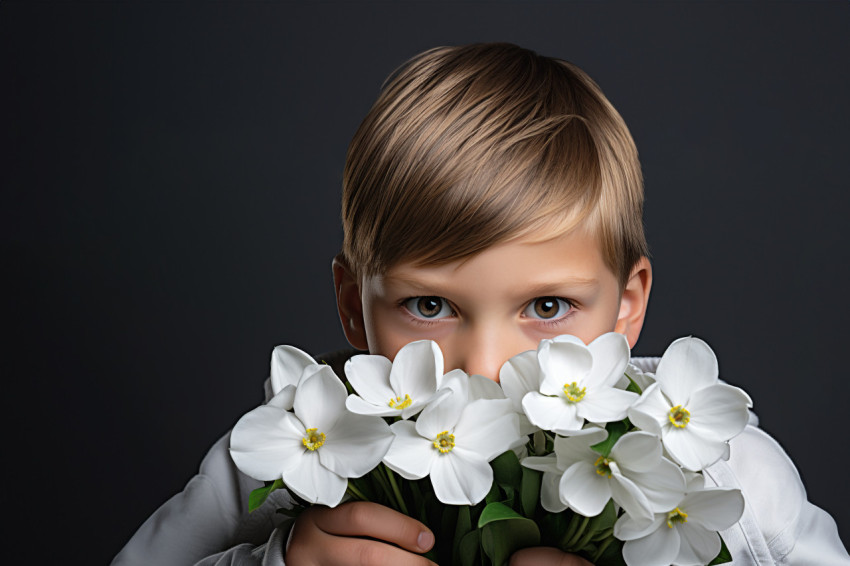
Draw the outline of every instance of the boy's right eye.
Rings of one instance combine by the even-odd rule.
[[[453,311],[447,300],[441,297],[435,296],[426,296],[422,297],[414,297],[406,300],[404,303],[405,308],[413,315],[419,318],[432,320],[444,318],[452,315]]]

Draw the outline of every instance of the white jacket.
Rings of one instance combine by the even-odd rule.
[[[199,474],[192,478],[183,491],[165,502],[139,529],[112,562],[113,566],[155,565],[160,566],[284,566],[283,556],[291,520],[274,512],[277,508],[290,505],[285,490],[275,491],[261,508],[249,514],[247,510],[248,494],[263,484],[242,474],[229,458],[229,432],[213,445],[202,462]],[[718,462],[705,470],[706,484],[740,488],[745,498],[744,514],[738,523],[721,533],[732,555],[734,566],[766,565],[850,566],[850,557],[841,542],[834,520],[824,511],[808,502],[803,484],[793,463],[776,441],[756,426],[757,422],[753,417],[745,430],[731,441],[730,460]],[[654,371],[659,358],[634,358],[633,363],[645,371]]]

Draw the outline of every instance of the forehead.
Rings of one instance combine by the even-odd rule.
[[[456,296],[474,299],[482,296],[524,300],[538,296],[572,294],[618,293],[617,279],[604,262],[597,238],[583,230],[575,230],[544,241],[530,236],[495,245],[467,258],[440,265],[422,265],[411,262],[399,264],[391,268],[379,279],[386,289],[403,288],[406,293],[440,295],[449,298]]]

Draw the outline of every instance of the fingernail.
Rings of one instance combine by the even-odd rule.
[[[428,551],[433,545],[435,541],[434,536],[431,532],[426,531],[422,531],[419,535],[417,541],[418,547],[424,551]]]

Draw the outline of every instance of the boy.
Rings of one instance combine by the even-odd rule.
[[[608,331],[623,332],[632,347],[640,334],[652,281],[642,223],[642,182],[636,149],[625,124],[595,84],[576,67],[508,44],[490,44],[434,49],[417,56],[392,75],[350,144],[344,175],[343,205],[344,245],[332,264],[339,314],[347,339],[356,348],[393,358],[402,345],[414,340],[433,339],[441,345],[447,370],[457,367],[498,380],[499,367],[511,356],[536,347],[541,339],[570,333],[587,342]],[[291,531],[272,521],[277,500],[247,516],[247,494],[259,484],[239,473],[228,457],[226,436],[209,453],[195,479],[146,522],[113,563],[200,564],[283,564],[292,566],[320,564],[428,564],[422,554],[434,544],[433,534],[417,521],[375,504],[358,502],[331,509],[314,507],[300,515]],[[722,533],[738,564],[850,564],[830,516],[807,502],[796,470],[775,442],[752,426],[732,442],[730,459],[707,470],[708,482],[742,488],[748,506],[740,522]],[[512,556],[511,564],[589,564],[581,558],[538,547]],[[653,360],[639,360],[645,370],[654,370]],[[755,466],[768,472],[755,479]],[[346,356],[333,360],[339,369]]]

